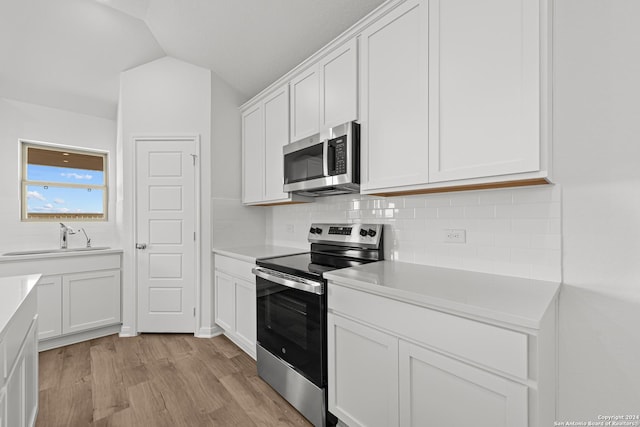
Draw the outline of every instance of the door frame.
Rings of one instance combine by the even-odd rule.
[[[194,208],[194,215],[196,239],[195,244],[195,276],[195,296],[194,294],[195,312],[193,330],[195,336],[200,329],[201,293],[201,217],[200,209],[201,205],[201,196],[200,191],[201,181],[200,135],[170,134],[164,134],[159,136],[143,135],[135,135],[131,137],[133,148],[132,164],[133,168],[132,205],[132,233],[131,240],[134,245],[137,238],[138,227],[137,206],[137,189],[138,185],[137,178],[137,152],[138,142],[145,141],[183,141],[194,142],[195,159],[194,172],[194,186],[195,191]],[[133,259],[131,276],[134,281],[134,290],[133,295],[134,303],[136,336],[139,333],[139,308],[138,293],[139,289],[138,276],[138,250],[132,247],[133,253]]]

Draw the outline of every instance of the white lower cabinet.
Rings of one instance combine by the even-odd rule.
[[[39,318],[39,322],[38,339],[44,339],[56,337],[62,334],[62,275],[54,275],[52,276],[44,276],[38,281],[37,288],[37,293],[39,304],[38,312]]]
[[[7,425],[6,422],[6,395],[3,389],[0,392],[0,427],[4,427]]]
[[[37,320],[35,295],[31,294],[25,301],[11,320],[6,329],[6,335],[0,338],[0,349],[6,357],[5,361],[0,368],[0,427],[30,427],[35,425],[38,406],[38,383]]]
[[[119,269],[108,270],[49,276],[43,276],[38,283],[38,293],[40,325],[38,336],[40,340],[49,339],[111,325],[121,323],[121,294],[120,273]]]
[[[42,275],[36,286],[38,305],[38,330],[39,350],[42,351],[118,332],[121,321],[121,253],[115,252],[77,256],[66,256],[58,258],[44,258],[3,264],[4,274],[13,276],[38,272]]]
[[[225,335],[251,356],[256,358],[256,300],[255,279],[251,271],[255,264],[223,256],[215,255],[214,289],[215,309],[215,321],[224,331]]]
[[[509,380],[463,363],[416,345],[399,340],[399,378],[400,426],[438,426],[453,425],[483,427],[526,427],[528,422],[527,401],[527,386]]]
[[[120,270],[108,270],[102,271],[64,275],[62,279],[62,300],[63,314],[62,333],[67,334],[119,323],[120,319]]]
[[[329,345],[328,358],[329,388],[328,395],[330,411],[349,426],[371,426],[390,427],[398,425],[398,339],[377,330],[329,313],[328,318],[328,339]]]
[[[544,316],[540,329],[524,329],[518,326],[508,327],[504,324],[493,324],[464,317],[340,285],[330,279],[328,287],[328,406],[330,411],[349,427],[364,426],[438,427],[445,426],[502,427],[540,427],[552,424],[555,416],[555,392],[556,382],[555,347],[556,333],[554,304]]]

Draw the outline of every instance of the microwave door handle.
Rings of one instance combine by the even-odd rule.
[[[323,147],[323,174],[325,177],[329,177],[329,164],[328,166],[329,158],[329,149],[328,139],[326,139],[322,141]]]

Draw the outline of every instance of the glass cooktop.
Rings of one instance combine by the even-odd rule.
[[[374,260],[364,260],[313,252],[300,254],[271,258],[257,260],[256,264],[263,267],[288,274],[296,276],[308,278],[314,280],[321,280],[324,272],[365,264]]]

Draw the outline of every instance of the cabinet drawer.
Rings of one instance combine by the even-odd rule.
[[[215,255],[215,269],[226,273],[236,277],[241,278],[250,282],[255,282],[255,277],[251,271],[255,264],[249,263],[232,258],[218,255]]]
[[[494,326],[376,295],[343,287],[330,282],[328,289],[328,306],[330,311],[341,313],[423,344],[429,347],[460,357],[473,363],[526,379],[528,375],[527,335],[522,333]]]

